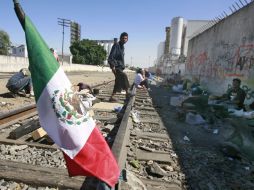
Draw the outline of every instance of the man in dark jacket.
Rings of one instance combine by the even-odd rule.
[[[228,99],[231,100],[232,103],[235,104],[237,109],[244,109],[244,102],[246,97],[246,93],[241,87],[240,89],[241,81],[241,80],[237,78],[235,78],[233,79],[232,88],[228,89],[227,94],[226,94]]]
[[[114,97],[114,96],[116,93],[117,92],[121,92],[121,90],[125,90],[126,94],[126,97],[128,97],[129,82],[128,79],[127,75],[122,71],[125,69],[124,56],[124,45],[128,40],[128,34],[125,32],[124,32],[120,35],[120,39],[119,42],[115,43],[112,47],[110,54],[108,58],[108,62],[115,76],[115,83],[114,87],[113,92],[110,99],[108,100],[112,102],[117,101]]]

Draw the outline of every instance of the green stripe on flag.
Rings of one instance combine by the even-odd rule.
[[[49,48],[42,38],[29,18],[26,15],[25,20],[25,29],[26,41],[28,50],[29,62],[29,69],[31,73],[34,93],[36,102],[37,102],[43,90],[46,86],[47,84],[59,68],[59,64],[51,52]]]

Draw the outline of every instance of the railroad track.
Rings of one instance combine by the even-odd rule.
[[[162,122],[157,112],[158,107],[154,106],[152,100],[147,91],[133,89],[132,93],[134,96],[130,97],[128,102],[124,102],[125,98],[125,94],[118,94],[119,103],[124,104],[123,108],[120,113],[116,113],[111,109],[101,107],[92,109],[94,113],[94,119],[101,123],[101,131],[111,148],[121,170],[126,171],[128,180],[119,182],[116,189],[129,189],[129,182],[133,175],[137,177],[140,182],[140,187],[145,186],[148,190],[157,189],[184,189],[184,183],[175,152],[172,149],[172,143]],[[39,128],[38,118],[37,114],[32,111],[26,119],[24,115],[19,122],[13,122],[9,121],[10,125],[5,124],[1,125],[0,130],[1,155],[5,155],[0,157],[1,161],[0,165],[1,171],[0,178],[2,179],[25,183],[37,187],[44,187],[48,186],[63,189],[80,189],[80,187],[91,190],[96,188],[98,181],[93,178],[78,177],[70,178],[68,176],[62,154],[47,136],[36,140],[32,139],[30,131],[20,134],[17,128],[27,126],[33,129]],[[113,86],[113,82],[96,87],[100,89],[100,94],[96,97],[102,101],[108,102]],[[17,176],[17,171],[23,174]],[[19,120],[16,117],[15,121]]]
[[[23,182],[23,183],[38,187],[45,186],[56,187],[62,189],[80,189],[84,181],[84,177],[79,177],[69,178],[65,166],[64,160],[61,152],[48,136],[46,136],[36,139],[32,137],[34,131],[40,128],[37,112],[34,104],[15,110],[11,111],[0,116],[0,152],[1,152],[0,156],[1,162],[0,166],[1,170],[0,179],[11,180],[17,182]],[[94,108],[96,109],[91,109],[94,113],[94,119],[101,123],[101,130],[104,136],[112,143],[113,137],[107,135],[114,126],[114,124],[117,120],[117,114],[111,109]],[[107,89],[107,94],[112,92],[113,85],[112,81],[104,83],[92,87],[95,88],[99,88],[101,92],[100,98],[105,100],[108,96],[102,97],[105,93],[105,89]],[[125,95],[119,93],[118,98],[122,100]],[[20,171],[23,175],[16,175]]]

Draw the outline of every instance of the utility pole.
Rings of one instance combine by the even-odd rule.
[[[132,66],[133,57],[131,55],[131,68]]]
[[[64,28],[66,27],[70,27],[71,21],[67,19],[59,18],[58,19],[58,25],[62,26],[63,27],[62,34],[63,34],[62,39],[62,66],[63,64],[63,56],[64,42]]]

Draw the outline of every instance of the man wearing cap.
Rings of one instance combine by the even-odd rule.
[[[241,88],[240,89],[241,81],[239,78],[234,78],[232,84],[232,88],[228,89],[227,94],[226,92],[226,97],[231,103],[235,104],[237,109],[244,109],[244,102],[246,95],[245,91]]]
[[[120,39],[119,42],[113,44],[110,54],[108,58],[108,62],[115,76],[115,83],[113,91],[111,96],[109,100],[110,101],[112,102],[117,101],[114,97],[114,96],[116,93],[117,92],[121,92],[121,90],[124,90],[126,93],[126,98],[128,95],[129,83],[127,75],[122,71],[125,69],[124,56],[124,45],[128,40],[128,34],[125,32],[124,32],[120,35]]]
[[[8,81],[6,85],[6,89],[7,87],[9,91],[13,93],[14,96],[23,90],[24,90],[27,96],[33,95],[31,93],[32,83],[29,70],[25,68],[23,68],[18,72],[13,75]]]

